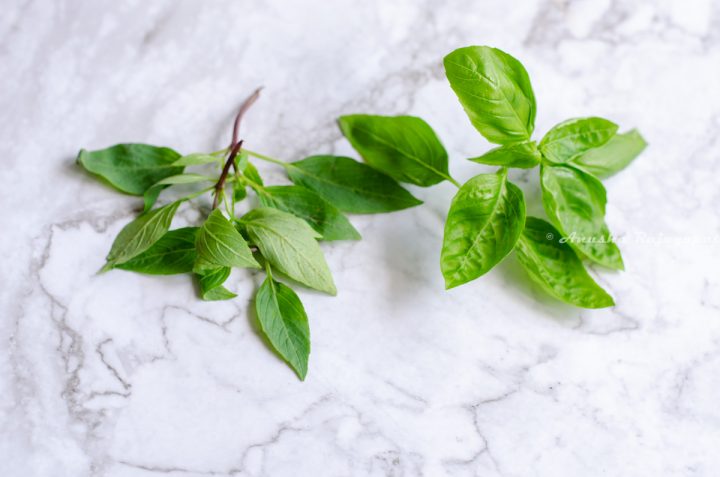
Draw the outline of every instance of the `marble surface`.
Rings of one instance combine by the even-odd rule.
[[[126,1],[8,0],[0,17],[0,174],[2,282],[0,289],[0,473],[3,477],[400,476],[716,476],[720,474],[720,75],[720,4],[711,0],[678,1],[552,0],[512,2],[432,1]],[[247,309],[260,276],[235,272],[229,285],[240,297],[227,303],[200,303],[187,277],[152,278],[119,271],[96,276],[114,236],[133,214],[139,201],[117,193],[88,177],[73,164],[77,150],[128,141],[164,144],[185,152],[216,149],[227,144],[230,120],[239,102],[257,86],[266,88],[242,128],[247,146],[291,161],[310,153],[352,153],[333,122],[337,115],[356,112],[423,115],[438,132],[451,154],[453,175],[464,181],[484,168],[463,160],[491,147],[471,127],[443,77],[440,58],[451,50],[472,43],[498,46],[520,58],[530,72],[538,100],[538,134],[564,118],[595,114],[641,130],[652,146],[628,169],[608,182],[608,223],[621,239],[626,273],[594,272],[618,302],[613,309],[583,312],[544,298],[511,259],[477,282],[445,293],[438,265],[442,225],[454,189],[449,185],[413,190],[426,205],[390,215],[352,217],[364,241],[324,246],[339,289],[336,299],[302,291],[311,324],[313,347],[307,381],[303,383],[261,343]],[[531,200],[538,198],[536,173],[516,174]],[[197,209],[184,209],[177,223],[197,220]],[[261,166],[272,182],[284,180],[277,170]]]

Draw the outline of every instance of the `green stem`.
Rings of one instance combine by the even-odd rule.
[[[285,168],[291,167],[291,165],[285,162],[253,151],[243,148],[243,151],[249,155],[258,159],[264,160],[264,161],[276,164],[281,166]]]
[[[461,188],[461,184],[455,180],[455,179],[448,175],[447,178],[447,180],[458,188],[458,189]]]

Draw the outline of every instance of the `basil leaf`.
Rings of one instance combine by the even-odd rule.
[[[243,170],[243,175],[251,181],[260,186],[264,185],[264,182],[255,166],[252,163],[248,162]]]
[[[622,257],[616,244],[612,242],[609,230],[604,220],[606,199],[605,190],[600,181],[591,175],[567,166],[552,166],[542,165],[541,170],[541,184],[543,205],[550,219],[575,250],[597,263],[613,269],[623,269]]]
[[[160,275],[187,273],[191,272],[196,258],[195,244],[198,227],[186,227],[169,231],[149,248],[133,258],[115,267],[120,269],[142,273]]]
[[[231,272],[231,267],[220,267],[218,268],[205,270],[202,274],[196,274],[200,289],[201,299],[208,301],[214,301],[225,300],[234,298],[238,295],[232,292],[222,286],[229,276]]]
[[[274,281],[272,277],[268,276],[258,290],[256,295],[255,306],[259,324],[263,332],[279,355],[293,368],[301,380],[305,379],[307,372],[310,349],[310,333],[307,315],[299,298],[293,290],[281,283]]]
[[[247,197],[247,190],[245,184],[240,181],[236,181],[232,183],[233,191],[233,198],[234,202],[239,202]]]
[[[497,174],[482,174],[474,177],[462,186],[452,201],[445,228],[441,259],[441,267],[448,289],[468,282],[484,274],[496,265],[512,250],[522,231],[525,217],[525,204],[522,191],[507,180],[506,169],[501,169]]]
[[[272,207],[292,214],[304,220],[326,241],[339,240],[360,240],[360,235],[345,216],[336,208],[316,193],[301,186],[271,186],[264,188],[258,196],[261,204],[267,207]]]
[[[193,271],[198,272],[219,267],[260,268],[245,240],[219,209],[214,209],[198,232],[196,243],[197,259]]]
[[[628,165],[646,148],[647,144],[645,140],[637,130],[633,129],[625,133],[615,135],[605,144],[597,148],[591,149],[584,154],[571,161],[573,165],[600,178],[605,178],[609,177],[623,169]]]
[[[106,149],[94,151],[81,150],[76,161],[88,171],[101,177],[121,191],[135,195],[141,195],[152,185],[164,178],[182,173],[184,167],[173,164],[181,155],[169,148],[140,144],[119,144]]]
[[[444,58],[445,72],[451,86],[475,128],[490,142],[501,144],[529,140],[533,131],[536,108],[535,98],[527,72],[519,61],[498,49],[484,46],[471,46],[455,50]]]
[[[390,177],[366,165],[347,157],[333,156],[313,156],[288,164],[287,171],[292,182],[314,191],[337,207],[341,211],[352,213],[376,213],[396,211],[416,206],[422,203]]]
[[[183,156],[173,162],[173,165],[180,166],[187,166],[202,165],[219,162],[222,160],[222,157],[208,154],[198,153],[194,153],[187,155]]]
[[[125,262],[145,251],[163,236],[169,229],[172,219],[180,204],[180,200],[141,215],[123,228],[116,238],[107,257],[107,262],[101,271],[106,271],[117,265]]]
[[[187,184],[201,182],[214,182],[216,179],[212,177],[194,173],[185,173],[167,177],[162,179],[152,186],[168,185],[172,185]]]
[[[431,186],[449,178],[448,169],[448,155],[433,129],[421,118],[409,116],[348,115],[338,118],[341,131],[369,165],[401,182],[406,182],[421,186]]]
[[[567,243],[563,243],[561,235],[554,227],[545,221],[534,217],[527,217],[524,230],[516,246],[517,257],[532,279],[536,282],[551,295],[569,304],[585,308],[601,308],[613,306],[614,302],[611,296],[595,282],[585,269],[582,263],[573,250]]]
[[[253,243],[257,245],[264,257],[279,271],[294,280],[309,287],[332,295],[336,295],[336,289],[330,272],[318,243],[315,239],[321,237],[305,221],[285,212],[271,208],[263,207],[251,211],[244,216],[241,221]]]
[[[143,213],[147,212],[152,209],[158,198],[163,189],[167,188],[168,186],[161,185],[159,186],[152,186],[147,189],[143,195],[143,203],[144,201]]]
[[[617,124],[605,119],[596,117],[587,117],[567,120],[553,127],[540,141],[539,148],[542,153],[549,161],[560,164],[569,162],[590,150],[603,145],[615,135],[618,128]]]
[[[522,141],[524,142],[511,143],[492,149],[481,156],[468,159],[471,161],[489,165],[506,167],[525,168],[532,168],[536,166],[540,163],[542,157],[534,141]]]

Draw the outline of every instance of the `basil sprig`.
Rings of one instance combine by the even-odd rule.
[[[429,186],[446,180],[458,186],[458,191],[451,204],[446,223],[440,262],[447,289],[473,280],[488,272],[514,250],[522,268],[548,293],[565,302],[579,307],[596,308],[613,306],[613,299],[590,277],[583,264],[584,259],[611,269],[624,269],[623,260],[605,221],[606,190],[600,181],[626,167],[647,145],[636,129],[617,135],[618,126],[609,120],[597,117],[571,119],[554,126],[538,141],[532,140],[537,106],[528,73],[520,62],[503,51],[485,46],[470,46],[455,50],[443,58],[446,76],[473,126],[489,141],[499,146],[470,161],[499,167],[497,174],[479,174],[460,186],[448,173],[446,152],[432,128],[420,118],[405,116],[377,116],[358,114],[340,117],[340,128],[351,144],[369,165],[400,181],[420,186]],[[507,168],[533,169],[539,166],[543,205],[551,224],[539,218],[526,217],[525,200],[521,190],[508,179]]]
[[[393,176],[348,157],[314,156],[294,162],[284,162],[243,148],[237,134],[242,116],[259,95],[257,91],[243,105],[236,118],[230,146],[222,151],[182,155],[170,148],[139,144],[121,144],[97,151],[80,150],[77,162],[88,171],[119,191],[144,198],[144,211],[120,231],[113,244],[103,270],[119,269],[153,275],[194,274],[202,300],[228,300],[238,295],[224,286],[233,269],[265,270],[267,276],[256,292],[255,306],[259,326],[276,352],[304,380],[307,372],[310,349],[310,333],[307,315],[299,297],[291,287],[298,285],[332,295],[336,294],[335,284],[318,241],[359,240],[360,235],[345,214],[393,212],[421,204]],[[212,192],[212,209],[195,226],[170,229],[173,217],[184,202],[201,200]],[[447,155],[441,146],[435,149],[437,170],[427,168],[406,157],[409,176],[434,184],[447,170]],[[251,159],[263,160],[282,167],[294,185],[266,185]],[[193,190],[190,194],[161,206],[155,206],[163,192],[173,187]],[[212,175],[185,171],[188,167],[213,168],[218,172]],[[236,213],[236,204],[247,200],[250,211],[241,216]],[[419,125],[418,134],[428,134],[429,127]]]

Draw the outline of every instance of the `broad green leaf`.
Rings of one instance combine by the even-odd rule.
[[[323,240],[329,241],[336,240],[359,240],[361,236],[346,217],[335,207],[316,193],[301,186],[275,186],[265,187],[258,195],[261,204],[267,207],[273,207],[290,213],[306,221],[315,231],[321,235]]]
[[[534,217],[527,217],[524,230],[518,241],[515,249],[518,259],[533,280],[537,283],[551,295],[569,304],[585,308],[602,308],[615,305],[612,297],[593,280],[571,247],[562,241],[561,234],[551,225],[545,221]]]
[[[471,281],[487,272],[503,259],[513,248],[524,226],[525,212],[525,204],[522,191],[507,180],[506,169],[501,169],[497,174],[482,174],[474,177],[462,186],[454,198],[446,221],[441,258],[441,267],[448,289]]]
[[[301,380],[305,379],[307,372],[310,349],[310,333],[307,315],[299,298],[292,289],[281,283],[274,281],[272,277],[268,276],[258,290],[256,295],[255,306],[258,319],[261,329],[279,355],[293,368]]]
[[[611,139],[617,133],[618,125],[606,119],[595,117],[581,118],[567,120],[553,127],[540,141],[539,148],[542,153],[549,161],[560,164],[569,162],[594,148],[600,147]]]
[[[228,300],[237,297],[235,293],[231,292],[222,286],[229,276],[231,272],[231,267],[220,267],[218,268],[205,270],[202,274],[197,274],[201,297],[203,300],[210,301]]]
[[[475,128],[490,142],[504,144],[529,140],[533,131],[536,108],[535,98],[527,72],[518,60],[498,49],[484,46],[471,46],[455,50],[444,58],[445,72],[451,86]]]
[[[148,249],[168,231],[173,217],[181,201],[177,201],[141,215],[123,228],[116,238],[107,257],[107,264],[102,268],[104,272],[119,264],[124,263]]]
[[[196,243],[197,258],[194,269],[195,272],[201,273],[205,270],[221,267],[260,268],[260,266],[254,258],[248,245],[241,235],[219,209],[214,209],[198,232]]]
[[[369,165],[401,182],[406,182],[421,186],[431,186],[449,178],[448,167],[448,154],[433,130],[425,121],[417,117],[405,116],[348,115],[338,118],[341,131]]]
[[[305,221],[285,212],[272,208],[262,207],[251,211],[244,216],[241,221],[253,243],[258,246],[262,254],[272,265],[276,269],[290,278],[311,288],[335,295],[336,289],[330,272],[316,238],[321,237]]]
[[[135,195],[142,195],[151,186],[164,178],[182,173],[184,168],[173,163],[181,156],[177,152],[169,148],[140,144],[119,144],[106,149],[94,151],[80,150],[77,160],[86,170],[103,178],[120,191]]]
[[[581,254],[600,264],[613,269],[623,269],[623,263],[619,248],[611,239],[610,233],[604,220],[606,199],[605,190],[600,181],[591,175],[567,166],[554,166],[542,165],[541,170],[541,181],[543,205],[551,220],[573,248]]]
[[[645,140],[637,130],[633,129],[625,133],[615,135],[605,144],[597,148],[591,149],[584,154],[571,161],[573,165],[600,178],[605,178],[609,177],[623,169],[628,165],[646,148],[647,144]]]
[[[347,157],[333,156],[314,156],[288,164],[287,171],[292,182],[312,190],[330,202],[341,211],[352,213],[379,213],[400,210],[416,206],[422,203],[390,177],[366,165]]]
[[[116,268],[131,271],[149,274],[164,275],[186,273],[191,272],[196,258],[195,244],[198,227],[186,227],[169,231],[164,235],[148,249],[128,261],[116,266]]]
[[[532,168],[540,164],[542,157],[538,150],[536,143],[533,141],[522,141],[524,142],[511,143],[494,148],[481,156],[468,159],[471,161],[494,166],[522,168]]]
[[[223,159],[221,156],[207,154],[201,153],[193,153],[188,155],[183,156],[178,159],[174,161],[173,165],[180,166],[187,166],[202,165],[219,162]]]

